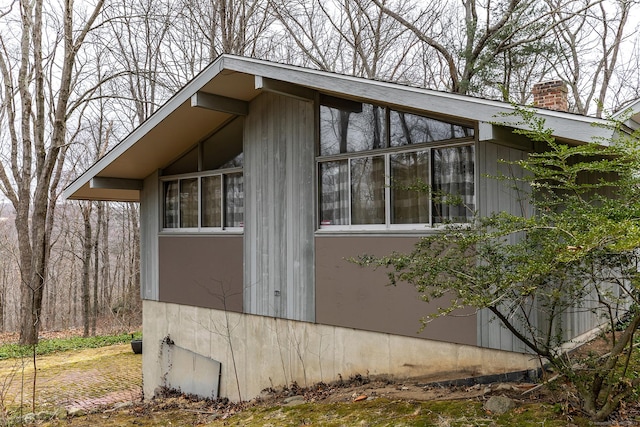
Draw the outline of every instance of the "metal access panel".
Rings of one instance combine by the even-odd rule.
[[[219,398],[219,392],[221,369],[221,363],[217,361],[203,356],[192,351],[175,345],[163,342],[161,359],[163,376],[163,384],[168,388],[178,390],[185,394],[192,394],[204,398]]]

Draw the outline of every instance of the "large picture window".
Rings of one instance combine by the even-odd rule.
[[[361,110],[351,109],[347,111],[336,107],[320,106],[320,144],[318,161],[319,203],[320,228],[355,229],[399,229],[453,222],[468,222],[475,211],[475,194],[473,128],[376,106],[364,104]]]
[[[167,231],[174,230],[199,231],[243,230],[244,222],[244,202],[242,136],[242,119],[236,119],[165,168],[161,179],[163,184],[163,229]]]

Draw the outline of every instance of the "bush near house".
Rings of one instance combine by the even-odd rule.
[[[640,134],[627,132],[617,123],[611,122],[615,136],[610,140],[574,146],[558,143],[544,124],[531,110],[516,108],[519,119],[528,126],[528,130],[517,131],[548,148],[510,165],[525,170],[524,179],[504,176],[494,178],[508,181],[521,190],[521,203],[533,214],[518,216],[502,212],[476,218],[471,224],[447,226],[438,234],[421,239],[410,254],[394,253],[384,257],[361,256],[356,262],[365,265],[388,267],[391,284],[406,282],[416,287],[426,302],[447,294],[453,296],[451,303],[425,319],[425,325],[432,318],[444,316],[461,307],[473,307],[488,310],[551,369],[572,382],[578,391],[576,404],[594,420],[604,420],[618,407],[621,401],[637,392],[640,381],[636,371],[629,368],[635,355],[634,336],[640,323],[640,273]],[[565,350],[571,346],[568,319],[574,313],[590,313],[600,319],[603,333],[619,330],[606,335],[608,349],[603,356],[586,352],[570,353]]]

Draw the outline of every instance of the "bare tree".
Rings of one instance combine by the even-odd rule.
[[[343,49],[342,40],[332,36],[331,24],[327,18],[326,14],[318,1],[309,2],[302,0],[285,1],[281,0],[269,0],[269,5],[272,11],[286,31],[287,51],[287,58],[289,62],[335,72],[340,53]]]
[[[203,59],[208,63],[224,52],[242,55],[255,56],[260,54],[261,38],[272,23],[272,19],[265,6],[266,2],[258,0],[210,0],[205,2],[194,0],[182,0],[182,16],[185,24],[195,29],[194,40],[208,49],[208,55]]]
[[[143,121],[153,113],[161,101],[167,98],[185,82],[173,86],[174,78],[168,74],[164,62],[163,55],[168,55],[172,49],[169,45],[167,39],[176,19],[175,2],[146,0],[133,3],[125,0],[115,1],[107,12],[109,16],[109,30],[113,37],[113,40],[97,40],[109,52],[109,56],[105,61],[111,61],[111,66],[117,68],[122,74],[121,78],[113,82],[111,92],[118,95],[121,101],[118,106],[127,110],[132,110],[125,125],[129,130]],[[102,104],[101,111],[106,112],[110,107]]]
[[[0,202],[0,332],[5,332],[8,326],[6,320],[8,317],[7,308],[11,306],[8,302],[8,298],[10,294],[10,287],[9,285],[12,281],[13,273],[12,262],[13,264],[12,245],[10,238],[12,234],[8,228],[8,218],[5,213],[4,204]]]
[[[633,9],[640,10],[640,5],[636,2],[613,0],[602,1],[589,8],[588,0],[576,1],[568,4],[555,0],[547,0],[555,12],[552,16],[555,22],[554,31],[559,47],[559,58],[553,65],[555,73],[567,82],[572,94],[573,108],[577,113],[586,114],[595,107],[595,116],[602,117],[604,107],[608,104],[613,108],[619,107],[625,100],[609,102],[609,96],[612,92],[616,93],[624,80],[616,77],[620,63],[623,44],[629,42],[629,47],[626,57],[626,61],[638,60],[638,50],[633,48],[629,39],[638,28],[628,28],[630,14]]]
[[[403,0],[370,0],[385,13],[410,30],[425,46],[425,76],[429,76],[427,83],[458,93],[479,95],[525,103],[530,101],[530,87],[535,83],[546,78],[560,78],[569,84],[572,95],[572,110],[585,115],[593,108],[597,116],[602,116],[605,106],[616,109],[639,93],[637,73],[631,71],[638,62],[638,57],[636,28],[629,28],[630,18],[634,9],[640,9],[640,3],[620,0],[549,0],[542,2],[531,0],[513,0],[484,3],[473,0],[415,3],[408,3]]]
[[[97,216],[96,221],[96,227],[97,227],[93,243],[92,242],[93,252],[93,264],[94,268],[93,283],[93,299],[91,315],[91,335],[95,336],[97,331],[97,323],[100,312],[100,301],[99,297],[100,271],[99,265],[100,261],[100,244],[101,242],[100,237],[103,232],[104,202],[96,202],[96,212]]]
[[[224,53],[269,59],[273,58],[273,53],[277,48],[277,44],[274,40],[273,23],[274,19],[268,10],[267,2],[260,0],[180,0],[174,3],[175,14],[166,40],[170,48],[164,51],[162,65],[167,80],[173,80],[173,88],[179,88],[217,57]]]
[[[553,11],[547,4],[533,0],[518,0],[500,1],[488,4],[474,0],[463,0],[459,3],[452,1],[422,3],[418,4],[404,3],[399,5],[383,0],[371,0],[386,14],[393,18],[407,28],[426,46],[436,54],[437,59],[436,66],[440,66],[446,89],[456,93],[482,94],[489,77],[495,84],[509,79],[500,78],[496,79],[495,75],[507,72],[514,66],[513,57],[507,54],[521,48],[530,51],[539,51],[556,22],[546,23],[552,15]]]
[[[414,83],[420,79],[420,73],[415,73],[416,65],[412,60],[419,54],[418,42],[405,27],[383,13],[369,0],[315,0],[311,2],[299,0],[269,0],[270,9],[285,30],[289,52],[286,56],[292,62],[321,69],[365,77]]]
[[[71,0],[64,1],[60,12],[59,5],[51,5],[51,10],[44,11],[43,0],[14,3],[1,13],[4,21],[0,35],[0,72],[3,82],[2,126],[7,128],[9,153],[4,153],[0,163],[0,190],[12,203],[16,212],[15,222],[19,243],[21,286],[20,343],[25,344],[37,344],[44,287],[46,283],[49,252],[49,242],[56,199],[51,198],[57,191],[67,150],[69,118],[82,104],[72,98],[73,88],[77,83],[78,57],[87,36],[98,19],[104,0],[97,0],[89,9],[88,15],[82,19]]]

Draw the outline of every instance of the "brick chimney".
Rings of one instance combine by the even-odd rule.
[[[532,89],[533,101],[534,106],[547,109],[568,112],[568,91],[567,86],[562,80],[555,80],[553,81],[548,81],[535,84]]]

